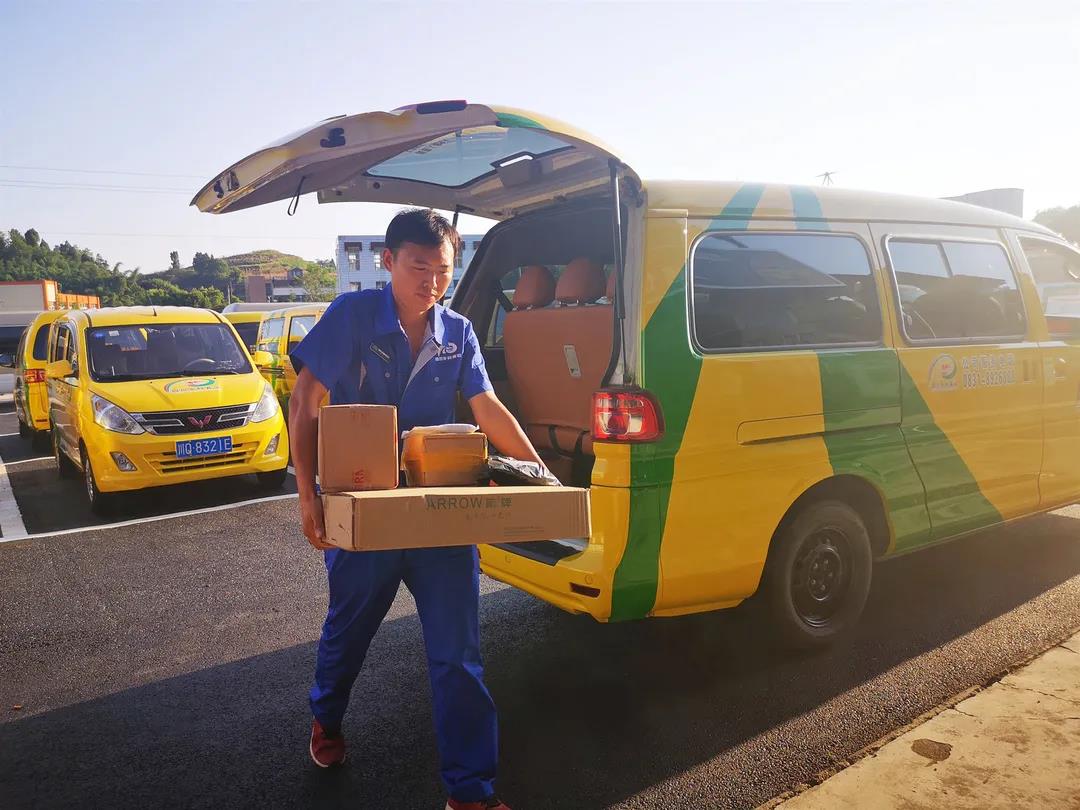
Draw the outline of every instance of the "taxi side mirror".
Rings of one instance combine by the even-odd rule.
[[[272,365],[273,361],[273,357],[269,352],[262,350],[256,350],[253,355],[252,358],[256,365],[260,367],[268,367]]]
[[[0,367],[15,368],[15,358],[13,354],[4,353],[0,355]]]
[[[46,369],[46,377],[49,379],[61,379],[76,376],[76,371],[71,362],[65,359],[61,359],[47,364]]]

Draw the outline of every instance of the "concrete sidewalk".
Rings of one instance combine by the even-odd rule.
[[[872,753],[814,787],[787,800],[767,805],[792,810],[915,808],[1080,808],[1080,632],[998,681],[891,740]]]

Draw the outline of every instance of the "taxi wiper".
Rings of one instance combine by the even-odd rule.
[[[195,371],[197,370],[182,370],[174,373],[180,376],[206,376],[230,374],[236,375],[244,372],[231,368],[218,368],[216,369]]]
[[[139,374],[123,373],[125,374],[100,375],[100,382],[109,382],[130,381],[150,379],[147,376]]]

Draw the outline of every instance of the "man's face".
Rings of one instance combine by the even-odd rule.
[[[442,298],[452,280],[454,260],[454,251],[448,239],[437,246],[426,246],[408,242],[401,243],[395,254],[388,249],[383,250],[382,264],[390,273],[394,297],[401,316],[414,315],[425,313]]]

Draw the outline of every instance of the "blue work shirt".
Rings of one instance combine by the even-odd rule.
[[[398,406],[398,430],[455,422],[456,393],[460,390],[466,399],[492,389],[479,344],[469,319],[437,304],[430,311],[426,337],[414,364],[408,339],[399,319],[390,284],[383,289],[345,293],[337,297],[289,356],[298,375],[305,366],[330,391],[330,404],[373,404]]]

